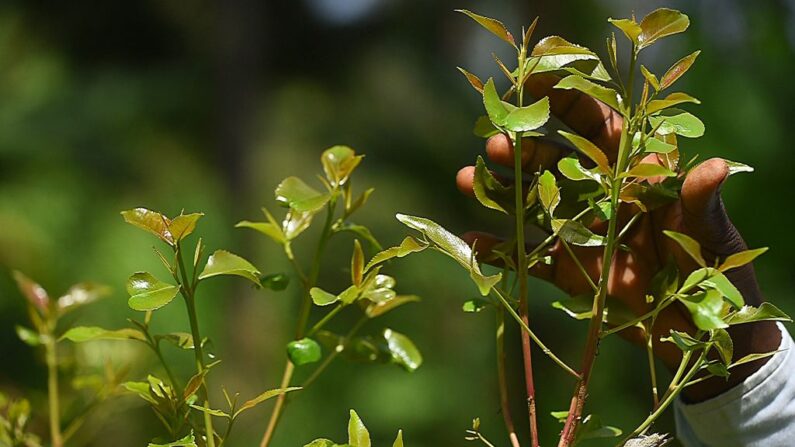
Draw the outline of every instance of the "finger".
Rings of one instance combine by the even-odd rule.
[[[522,152],[521,157],[523,170],[532,173],[553,167],[559,160],[572,151],[571,149],[560,143],[546,139],[532,138],[524,138],[522,141]],[[510,167],[514,167],[514,151],[511,139],[506,134],[496,134],[487,141],[486,148],[486,152],[490,160],[503,166]]]
[[[470,197],[475,197],[474,186],[475,166],[466,166],[461,168],[456,175],[456,185],[460,192]],[[513,186],[514,182],[514,177],[503,175],[490,171],[491,175],[500,183],[504,186],[509,188]],[[529,190],[530,184],[525,181],[522,182],[524,195],[526,195]]]
[[[553,88],[561,78],[547,73],[530,76],[525,85],[529,92],[536,98],[549,97],[551,112],[569,127],[582,136],[590,140],[605,151],[611,162],[616,160],[623,121],[619,113],[603,103],[577,90],[566,90]]]

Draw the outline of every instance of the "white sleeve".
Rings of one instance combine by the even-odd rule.
[[[675,414],[678,440],[686,447],[787,447],[795,445],[795,353],[793,353],[793,340],[780,322],[778,326],[782,334],[781,351],[776,354],[761,368],[740,384],[720,395],[706,401],[694,404],[686,404],[678,398],[675,404]]]

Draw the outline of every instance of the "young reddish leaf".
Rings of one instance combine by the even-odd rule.
[[[757,257],[766,252],[769,248],[766,247],[762,248],[742,251],[728,256],[720,266],[719,269],[722,272],[745,265],[752,262]]]
[[[460,67],[456,68],[465,76],[467,80],[473,88],[477,91],[482,94],[484,86],[483,82],[475,75]]]
[[[153,234],[168,244],[173,245],[173,239],[168,229],[169,224],[171,223],[169,219],[162,214],[145,208],[136,208],[131,210],[122,211],[121,214],[126,222],[130,224]]]
[[[569,55],[580,54],[584,55],[595,56],[595,53],[588,48],[569,42],[563,38],[558,36],[549,36],[540,40],[536,45],[532,51],[531,56],[536,57],[562,55]]]
[[[663,233],[670,238],[679,244],[685,252],[689,254],[696,262],[700,267],[706,267],[706,262],[701,253],[701,248],[699,243],[691,237],[684,234],[668,230],[664,230]]]
[[[13,270],[13,276],[19,289],[28,302],[43,313],[47,313],[50,300],[48,294],[44,288],[19,271]]]
[[[364,254],[361,245],[358,240],[359,239],[354,239],[354,248],[352,257],[351,262],[351,267],[352,285],[360,286],[362,282],[364,270]]]
[[[560,130],[559,129],[558,133],[568,140],[582,153],[594,162],[597,166],[602,174],[608,175],[612,174],[607,157],[604,152],[589,140],[578,135]]]
[[[506,28],[503,23],[495,19],[476,14],[468,10],[462,9],[458,9],[454,11],[465,14],[486,29],[501,39],[512,45],[515,49],[516,47],[515,40],[510,32]]]
[[[660,84],[660,90],[664,89],[670,86],[684,74],[692,65],[700,53],[700,49],[684,57],[672,65],[666,72],[661,79]]]
[[[192,233],[195,229],[197,222],[205,214],[201,213],[192,213],[190,214],[181,214],[169,222],[168,231],[170,234],[171,241],[174,243],[178,242]]]
[[[642,49],[652,44],[657,40],[664,37],[685,31],[688,27],[690,22],[688,16],[678,11],[666,8],[661,8],[652,12],[642,19],[640,24],[641,32],[638,36],[638,49]]]

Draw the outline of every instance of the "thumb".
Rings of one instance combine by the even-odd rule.
[[[729,167],[723,159],[713,158],[700,164],[688,174],[682,187],[681,195],[683,222],[688,233],[700,243],[709,262],[717,258],[723,259],[727,256],[747,249],[747,245],[727,215],[721,195],[721,188],[729,174]],[[738,287],[750,304],[761,300],[761,293],[757,285],[753,268],[750,264],[726,273],[727,277]]]

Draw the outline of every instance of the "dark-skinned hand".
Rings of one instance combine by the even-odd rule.
[[[708,263],[748,248],[728,216],[720,194],[722,186],[730,172],[725,160],[714,158],[702,163],[689,172],[683,184],[679,200],[644,214],[622,241],[630,247],[630,252],[618,250],[612,264],[608,294],[621,302],[639,316],[654,308],[645,299],[653,275],[662,268],[670,257],[674,258],[682,278],[699,267],[675,242],[663,234],[663,230],[672,230],[689,235],[700,243]],[[549,96],[552,113],[567,126],[593,142],[605,152],[612,163],[617,155],[623,119],[615,110],[577,91],[553,89],[559,78],[552,75],[534,75],[527,83],[526,90],[536,98]],[[539,266],[533,269],[532,274],[549,281],[572,296],[593,291],[591,287],[559,241],[548,251],[554,260],[550,266]],[[775,351],[780,346],[781,335],[774,322],[759,322],[730,327],[729,331],[733,339],[735,360],[752,353]],[[667,336],[671,329],[693,333],[695,329],[685,308],[678,303],[663,310],[657,318],[653,332],[656,356],[671,370],[679,365],[681,353],[672,343],[659,343],[660,337]],[[522,141],[523,170],[532,173],[540,169],[553,169],[556,162],[571,151],[555,142],[529,138]],[[741,382],[765,363],[766,358],[733,369],[729,379],[713,378],[685,389],[685,398],[690,401],[700,401],[715,396]],[[726,275],[742,294],[747,304],[757,306],[763,301],[752,264],[726,271]],[[500,134],[488,139],[485,152],[493,163],[513,168],[514,154],[510,139]],[[603,247],[571,247],[595,283],[601,272]],[[469,232],[463,238],[471,244],[475,239],[480,253],[486,253],[501,240],[487,233]],[[468,166],[458,172],[456,180],[458,188],[465,194],[473,196],[474,167]],[[634,206],[622,204],[619,210],[619,230],[630,219]],[[619,332],[632,342],[643,343],[642,333],[636,327]],[[593,232],[605,234],[604,223],[594,225]],[[656,162],[656,155],[652,154],[643,162]]]

